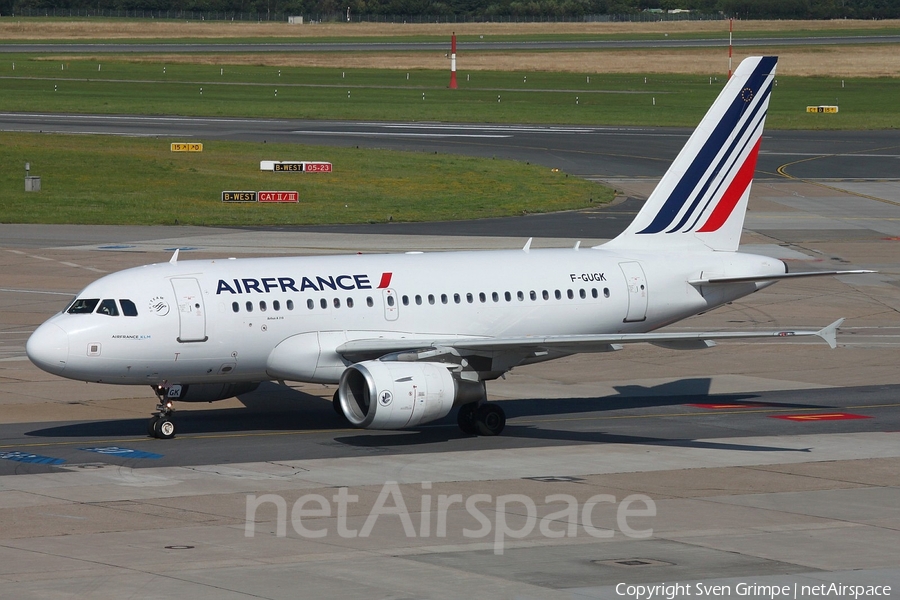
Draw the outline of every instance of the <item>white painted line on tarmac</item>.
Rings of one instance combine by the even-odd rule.
[[[302,130],[297,130],[290,132],[293,134],[335,136],[379,137],[414,137],[437,138],[510,138],[514,136],[510,135],[486,134],[444,134],[420,133],[368,132],[346,131]]]
[[[0,288],[0,292],[19,293],[43,294],[52,295],[73,296],[76,292],[56,292],[52,291],[32,290],[21,289],[5,288]]]

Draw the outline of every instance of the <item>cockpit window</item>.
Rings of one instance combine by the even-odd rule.
[[[96,311],[99,314],[104,314],[110,316],[118,316],[119,314],[115,301],[111,299],[103,299]]]
[[[70,314],[87,314],[92,313],[99,302],[99,299],[76,299],[75,301],[70,307],[67,312]]]
[[[120,299],[119,302],[121,306],[124,316],[129,317],[133,317],[138,315],[135,303],[130,300],[126,299]]]

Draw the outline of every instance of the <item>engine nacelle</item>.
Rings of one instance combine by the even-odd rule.
[[[373,429],[400,429],[430,422],[446,416],[455,405],[476,401],[484,397],[484,383],[464,381],[454,377],[444,363],[385,361],[373,360],[354,364],[343,372],[338,390],[340,405],[345,416],[355,426]]]
[[[238,382],[236,383],[211,383],[183,385],[171,385],[165,391],[164,397],[169,400],[173,400],[185,402],[211,402],[226,399],[256,390],[261,382]],[[159,392],[157,386],[152,386],[155,392]]]

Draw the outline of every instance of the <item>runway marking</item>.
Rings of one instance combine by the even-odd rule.
[[[819,414],[797,415],[770,415],[770,418],[775,418],[794,421],[808,422],[815,421],[847,420],[862,419],[870,419],[870,416],[847,413],[821,413]]]
[[[561,417],[542,419],[516,419],[514,423],[536,423],[560,421],[603,420],[640,419],[668,417],[705,417],[710,413],[700,412],[691,412],[689,413],[658,413],[643,415],[619,415],[588,417]],[[820,407],[805,409],[793,407],[782,409],[740,410],[725,410],[715,414],[724,415],[740,415],[803,411],[804,410],[812,411],[821,410]],[[900,407],[900,403],[871,405],[848,407],[839,407],[845,409],[862,410],[869,409]]]
[[[23,256],[30,258],[46,261],[57,262],[63,265],[75,268],[80,268],[100,274],[106,274],[108,271],[92,267],[84,266],[69,262],[62,261],[52,258],[37,255],[29,254],[25,252],[3,248],[8,252]],[[32,293],[42,293],[36,291]],[[0,290],[1,291],[10,291],[8,290]],[[23,290],[14,290],[17,291],[25,291]],[[68,296],[72,294],[64,294]]]
[[[60,465],[66,462],[64,459],[39,455],[28,453],[13,451],[0,453],[0,459],[10,460],[12,461],[28,463],[41,464]]]
[[[510,138],[514,136],[508,134],[504,135],[496,134],[447,134],[386,132],[366,132],[311,130],[297,130],[290,132],[293,134],[314,135],[337,136],[376,137],[413,137],[436,138],[484,138],[493,139]]]
[[[123,458],[135,458],[160,459],[165,455],[115,446],[104,446],[102,447],[94,447],[78,448],[78,450],[97,453],[108,456],[115,456]]]
[[[890,200],[847,190],[819,182],[793,176],[789,174],[784,170],[788,167],[801,163],[819,159],[841,156],[862,155],[861,152],[867,152],[892,149],[897,146],[887,146],[889,147],[877,148],[867,151],[860,151],[860,153],[834,154],[829,154],[817,155],[784,164],[777,168],[777,173],[787,179],[794,180],[850,195],[859,197],[896,206],[900,206],[900,202]]]
[[[729,409],[752,408],[771,407],[776,405],[761,403],[730,404],[718,404],[696,403],[690,403],[685,405],[699,408],[715,410]]]
[[[0,288],[0,292],[19,293],[42,294],[51,295],[72,296],[76,293],[72,292],[56,292],[50,291],[28,290],[22,289]]]

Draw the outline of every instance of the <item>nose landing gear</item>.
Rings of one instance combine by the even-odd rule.
[[[175,425],[171,418],[174,412],[173,401],[166,398],[168,388],[161,386],[152,386],[160,402],[156,406],[157,413],[150,418],[148,424],[148,436],[160,439],[172,439],[175,435]]]

